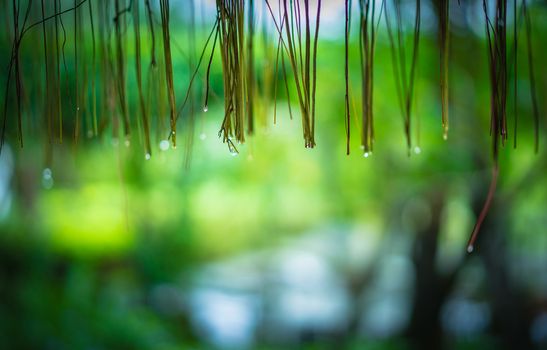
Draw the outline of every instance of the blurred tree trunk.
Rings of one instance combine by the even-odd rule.
[[[416,273],[415,288],[410,319],[405,335],[413,347],[417,349],[442,349],[443,333],[440,318],[441,309],[452,289],[459,267],[444,276],[437,269],[436,262],[438,250],[439,233],[441,226],[441,215],[445,201],[445,193],[441,190],[430,193],[430,205],[432,212],[432,218],[429,224],[416,234],[412,258]]]
[[[486,271],[486,279],[485,283],[489,297],[492,315],[491,319],[490,330],[497,338],[502,340],[501,346],[506,349],[531,349],[532,345],[529,332],[533,316],[533,310],[525,303],[526,298],[518,288],[518,283],[511,279],[509,264],[511,263],[511,258],[507,250],[508,227],[511,227],[508,214],[510,210],[511,202],[498,200],[491,209],[481,233],[477,252]]]

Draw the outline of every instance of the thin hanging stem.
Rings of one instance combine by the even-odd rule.
[[[171,52],[169,23],[170,11],[170,7],[169,0],[160,0],[161,23],[162,27],[165,67],[168,96],[170,111],[170,123],[171,131],[170,138],[171,138],[173,147],[176,148],[176,105],[174,89],[173,72]]]
[[[144,132],[145,156],[146,160],[150,158],[152,153],[151,147],[149,123],[147,108],[145,102],[142,84],[141,50],[140,37],[140,24],[139,1],[135,1],[133,8],[133,19],[135,39],[135,66],[137,83],[137,87],[139,98],[139,103],[142,120],[142,124]]]
[[[449,47],[450,37],[449,22],[450,24],[449,15],[450,0],[440,0],[440,13],[439,17],[440,21],[439,25],[440,27],[439,35],[440,57],[440,80],[441,106],[442,120],[443,138],[446,140],[448,136],[449,124],[449,91],[448,87],[449,83],[448,80],[449,76],[448,72],[449,62]]]
[[[93,14],[92,3],[90,2],[88,3],[90,26],[92,41],[92,77],[91,81],[92,97],[92,102],[93,124],[93,134],[96,138],[98,135],[97,106],[96,85],[96,44],[94,23]]]
[[[525,25],[526,31],[528,56],[529,78],[531,97],[533,111],[534,127],[534,148],[536,155],[539,150],[539,111],[537,99],[536,94],[536,89],[534,69],[533,61],[532,42],[531,36],[532,30],[530,15],[527,9],[527,5],[526,0],[523,0],[522,4],[525,21]]]
[[[350,153],[350,122],[351,118],[350,114],[349,87],[349,47],[350,25],[349,18],[350,20],[350,15],[349,0],[345,0],[345,30],[344,34],[345,40],[345,64],[344,68],[345,80],[345,120],[346,142],[346,154],[349,155]]]

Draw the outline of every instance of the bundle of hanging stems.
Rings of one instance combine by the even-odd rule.
[[[309,0],[278,1],[280,15],[277,19],[268,0],[265,1],[274,22],[276,30],[279,36],[279,42],[288,58],[291,67],[301,114],[304,142],[305,148],[312,148],[316,146],[315,137],[316,90],[317,80],[317,49],[320,24],[321,0],[318,0],[315,15],[315,25],[312,38],[312,21]]]
[[[315,148],[317,67],[318,43],[322,2],[305,0],[277,0],[275,11],[271,0],[262,0],[264,43],[268,46],[266,16],[270,19],[276,38],[273,79],[257,74],[254,39],[257,34],[255,19],[255,0],[217,0],[215,21],[196,64],[189,64],[193,71],[181,104],[177,105],[171,44],[180,49],[170,31],[170,0],[145,0],[141,1],[125,0],[52,0],[11,0],[12,25],[7,34],[12,42],[5,83],[0,136],[0,153],[3,148],[8,131],[13,131],[20,146],[24,146],[24,114],[30,114],[29,96],[42,95],[41,123],[46,140],[46,167],[52,162],[52,143],[62,142],[71,125],[74,145],[78,143],[81,134],[100,138],[110,123],[114,139],[118,140],[120,123],[127,146],[133,137],[139,137],[147,160],[152,156],[151,130],[154,126],[163,143],[169,141],[174,149],[177,145],[177,122],[188,102],[193,103],[193,86],[202,64],[206,63],[203,111],[207,112],[209,104],[211,66],[218,50],[223,72],[224,114],[218,135],[233,153],[237,155],[236,143],[243,143],[255,130],[256,99],[260,94],[258,81],[273,81],[273,121],[277,121],[278,72],[282,75],[290,116],[292,120],[291,91],[296,91],[305,148]],[[527,0],[513,0],[512,34],[507,30],[508,0],[496,0],[492,9],[486,0],[482,0],[486,31],[490,87],[490,132],[492,140],[492,179],[484,205],[468,242],[467,251],[473,251],[478,233],[493,200],[499,171],[499,151],[506,143],[510,133],[508,120],[509,78],[513,79],[513,147],[517,145],[518,112],[516,104],[518,85],[517,57],[519,29],[524,26],[534,131],[534,149],[539,150],[539,114],[533,61],[531,21]],[[418,122],[413,119],[414,84],[419,57],[421,14],[421,0],[415,0],[412,47],[407,51],[401,4],[396,0],[382,0],[379,7],[374,0],[359,0],[358,34],[361,89],[360,143],[365,156],[370,156],[374,147],[374,54],[380,22],[383,14],[391,53],[393,74],[408,152],[420,143],[411,137]],[[442,137],[447,139],[449,127],[450,0],[439,0],[438,8],[439,77]],[[350,53],[352,0],[345,0],[344,51],[344,114],[346,153],[350,153],[351,128]],[[41,55],[36,55],[34,69],[43,66],[44,88],[35,75],[32,80],[23,78],[35,72],[25,72],[20,47],[26,37],[42,43],[34,49],[43,51]],[[128,103],[127,35],[131,20],[133,30],[134,72],[138,105],[134,114]],[[149,63],[142,64],[142,35],[149,36]],[[191,116],[185,125],[190,136],[194,132],[193,108],[189,108]],[[90,33],[92,49],[91,56],[86,51],[86,33]],[[141,10],[145,13],[147,31],[141,30]],[[73,48],[72,61],[67,63],[67,44]],[[72,13],[72,30],[67,30],[67,16]],[[15,120],[9,119],[12,94]],[[262,98],[269,98],[269,88],[264,86]],[[161,42],[156,37],[157,26],[161,27]],[[70,63],[74,72],[71,82],[68,74]],[[193,48],[193,33],[188,46]],[[272,58],[267,47],[265,57]],[[192,0],[189,11],[195,12]],[[167,141],[164,131],[168,123]]]

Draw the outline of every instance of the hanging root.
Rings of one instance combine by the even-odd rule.
[[[162,27],[164,56],[165,64],[166,80],[170,113],[170,127],[171,131],[170,136],[173,148],[176,148],[176,105],[174,89],[173,72],[170,39],[169,21],[170,13],[170,7],[169,0],[160,0],[161,23]]]
[[[386,3],[384,3],[384,8],[387,30],[391,49],[394,75],[395,79],[397,95],[404,122],[404,129],[407,145],[407,149],[409,156],[411,149],[411,133],[412,111],[412,106],[415,72],[417,64],[419,43],[421,19],[421,9],[420,0],[416,1],[414,28],[413,45],[409,76],[407,76],[407,65],[404,42],[402,18],[400,5],[398,2],[394,2],[396,19],[396,41],[389,18]]]
[[[140,37],[140,24],[139,1],[134,2],[133,15],[133,19],[135,39],[135,66],[139,104],[142,120],[142,125],[144,132],[144,138],[145,158],[149,159],[152,153],[151,146],[149,124],[147,108],[145,102],[142,84],[141,50]]]
[[[349,155],[350,153],[350,120],[351,118],[350,113],[349,90],[349,48],[350,26],[350,4],[349,0],[345,0],[345,31],[344,35],[345,39],[345,63],[344,67],[345,89],[345,120],[346,142],[346,154]]]
[[[440,58],[440,83],[441,105],[442,121],[443,137],[446,141],[448,137],[449,123],[449,106],[448,99],[449,101],[448,78],[449,54],[449,6],[450,0],[441,0],[439,8],[439,36]]]
[[[280,0],[279,4],[280,10],[280,19],[276,20],[268,0],[266,2],[279,36],[279,41],[287,55],[291,66],[301,113],[304,140],[306,149],[315,147],[315,122],[317,70],[317,54],[318,36],[320,24],[321,0],[318,1],[315,19],[316,25],[312,38],[309,0],[298,0],[294,1]],[[284,56],[281,54],[282,63],[284,67]]]
[[[494,24],[490,20],[486,0],[483,0],[483,8],[486,20],[486,30],[488,42],[489,71],[490,75],[491,91],[491,118],[492,154],[494,165],[492,179],[485,203],[478,218],[470,238],[467,245],[467,250],[470,254],[474,249],[474,245],[483,222],[488,212],[495,192],[499,169],[498,165],[500,141],[503,144],[507,137],[506,109],[507,89],[507,70],[506,47],[506,16],[507,0],[498,0],[496,4],[496,12]]]
[[[219,20],[219,36],[220,50],[224,75],[224,95],[225,103],[224,118],[218,135],[223,139],[223,142],[228,143],[230,151],[234,152],[235,148],[230,147],[230,138],[234,137],[238,143],[245,143],[245,104],[246,92],[245,88],[246,80],[246,75],[245,68],[248,62],[244,48],[245,43],[244,34],[245,7],[242,0],[217,0],[217,9]]]
[[[374,140],[374,125],[373,102],[374,54],[375,50],[376,36],[380,19],[386,2],[383,0],[380,9],[380,15],[376,16],[376,6],[375,1],[369,0],[360,0],[360,30],[359,34],[360,52],[362,87],[362,118],[361,145],[365,155],[371,154],[373,150]],[[349,103],[345,108],[349,108]],[[378,17],[377,21],[375,24],[376,17]]]
[[[475,243],[482,224],[488,212],[496,190],[497,181],[498,177],[499,169],[497,164],[495,164],[492,173],[492,177],[486,200],[481,211],[467,244],[467,252],[470,253],[474,251]]]
[[[532,28],[530,14],[527,8],[527,4],[526,0],[523,0],[522,6],[524,15],[526,32],[527,42],[528,59],[529,73],[529,78],[531,97],[533,111],[534,127],[534,134],[535,140],[534,145],[535,153],[537,154],[539,150],[539,110],[537,100],[534,70],[531,34]]]

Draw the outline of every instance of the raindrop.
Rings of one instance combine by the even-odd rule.
[[[50,168],[45,168],[42,173],[44,179],[48,179],[52,178],[52,172]]]
[[[150,160],[151,158],[151,154],[150,153],[146,153],[145,156],[145,160]]]
[[[421,152],[421,148],[418,146],[417,145],[414,149],[415,154],[420,154]]]
[[[208,107],[206,104],[203,109],[203,112],[208,112]]]
[[[45,168],[42,173],[42,186],[46,189],[51,189],[53,186],[53,181],[52,172],[50,168]]]
[[[167,140],[162,140],[159,144],[160,150],[163,151],[167,151],[169,148],[169,141]]]
[[[130,145],[130,140],[128,139],[126,139],[124,143],[126,147],[129,147]]]
[[[232,151],[230,152],[231,156],[236,157],[238,154],[238,152],[234,151]]]
[[[364,152],[364,155],[362,155],[366,158],[367,158],[371,155],[370,154],[369,152]]]
[[[202,141],[206,139],[206,137],[207,137],[205,133],[201,132],[203,133],[200,133],[199,137]]]
[[[365,148],[365,146],[364,145],[360,145],[360,147],[363,151]]]
[[[470,253],[472,253],[474,251],[474,247],[473,245],[469,245],[467,248],[467,252]]]
[[[446,141],[448,138],[448,133],[445,131],[443,134],[443,139]]]

